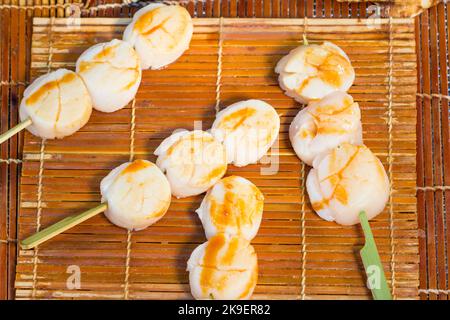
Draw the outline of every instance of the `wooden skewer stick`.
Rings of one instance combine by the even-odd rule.
[[[68,217],[48,227],[21,241],[20,245],[22,249],[31,249],[63,232],[100,213],[105,211],[107,208],[107,203],[103,203],[80,214]]]
[[[27,119],[18,124],[4,133],[0,135],[0,144],[4,142],[19,132],[32,124],[32,120],[29,118],[27,118]]]
[[[365,246],[359,251],[362,259],[368,280],[367,283],[375,300],[392,300],[392,296],[386,280],[384,271],[376,245],[371,228],[368,221],[365,211],[360,211],[359,216],[360,221],[365,237]]]

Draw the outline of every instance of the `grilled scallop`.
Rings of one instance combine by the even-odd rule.
[[[258,268],[256,252],[249,242],[243,238],[224,234],[217,234],[206,242],[197,247],[192,253],[187,263],[187,269],[189,272],[189,280],[192,294],[195,299],[208,299],[227,300],[248,299],[252,294],[257,282],[258,274]]]
[[[253,239],[257,233],[261,222],[264,202],[264,197],[260,190],[251,182],[243,177],[235,176],[229,176],[222,179],[213,186],[207,193],[197,211],[199,217],[202,222],[207,238],[210,238],[218,233],[225,233],[241,236],[248,240]]]
[[[171,200],[171,192],[169,183],[164,175],[156,165],[151,162],[144,160],[136,160],[133,162],[128,162],[121,165],[112,170],[101,182],[100,186],[102,197],[102,202],[107,202],[108,207],[104,214],[114,225],[131,230],[141,230],[151,225],[163,217],[169,207]]]
[[[354,102],[351,96],[341,91],[337,91],[326,96],[321,100],[312,102],[305,108],[300,111],[291,123],[289,131],[289,135],[291,143],[298,157],[307,164],[311,166],[315,157],[322,153],[330,150],[345,142],[358,145],[362,143],[361,115],[358,103]]]
[[[365,145],[357,146],[345,143],[315,158],[313,162],[313,167],[308,174],[306,185],[312,207],[321,218],[330,221],[334,221],[342,225],[351,225],[359,223],[358,213],[364,209],[370,219],[382,212],[389,197],[389,181],[383,165],[377,157]]]
[[[280,119],[276,111],[272,106],[265,102],[260,100],[248,100],[235,103],[220,111],[217,115],[212,127],[211,132],[215,138],[222,142],[226,149],[228,161],[236,166],[240,167],[255,163],[264,156],[275,141],[278,135],[280,127]]]
[[[293,50],[279,61],[274,71],[279,74],[279,81],[280,87],[284,90],[286,95],[292,97],[301,103],[307,103],[313,100],[321,99],[328,94],[335,91],[347,91],[353,83],[355,76],[354,70],[348,57],[342,49],[330,42],[325,42],[320,45],[316,44],[302,45]]]
[[[38,78],[24,91],[24,95],[20,105],[19,114],[22,121],[28,118],[32,119],[32,124],[26,128],[34,135],[47,139],[62,138],[73,134],[86,124],[90,117],[92,110],[92,101],[88,91],[82,80],[75,72],[65,69],[60,69],[44,75]]]
[[[135,96],[141,81],[141,70],[139,57],[131,45],[127,42],[115,39],[107,43],[100,43],[93,46],[86,50],[78,59],[76,65],[76,71],[84,81],[92,98],[94,108],[103,112],[114,112],[126,106]]]
[[[186,9],[177,5],[167,5],[160,3],[153,3],[142,8],[135,14],[132,21],[125,30],[123,39],[133,45],[141,59],[141,67],[144,69],[158,69],[170,64],[179,58],[189,47],[193,32],[193,25],[191,17]]]
[[[227,164],[225,150],[223,146],[210,134],[204,131],[198,130],[191,131],[183,130],[173,134],[164,140],[156,150],[154,154],[158,157],[156,163],[166,175],[170,183],[173,195],[180,198],[201,194],[215,184],[225,173],[227,169]]]

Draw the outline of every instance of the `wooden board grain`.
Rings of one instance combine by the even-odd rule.
[[[303,187],[308,168],[296,158],[286,135],[289,123],[301,107],[280,91],[273,68],[280,57],[299,44],[305,29],[310,42],[329,40],[341,46],[348,54],[356,70],[356,81],[350,92],[361,105],[365,143],[379,156],[389,173],[393,187],[390,203],[382,214],[371,223],[395,298],[417,298],[418,264],[415,163],[416,159],[416,65],[413,20],[383,19],[380,25],[373,26],[360,19],[290,19],[195,19],[195,32],[191,47],[177,62],[160,71],[145,71],[135,104],[112,114],[94,113],[89,123],[78,133],[63,140],[42,141],[26,132],[20,194],[19,239],[66,216],[91,207],[99,201],[98,183],[107,172],[130,157],[154,160],[153,151],[175,128],[192,129],[197,119],[207,130],[215,117],[217,103],[222,108],[236,101],[251,98],[265,99],[276,108],[283,120],[278,146],[265,158],[273,164],[252,165],[242,168],[229,167],[228,172],[246,177],[260,187],[266,197],[264,217],[259,234],[253,242],[259,257],[260,275],[254,298],[322,299],[327,298],[370,298],[357,250],[364,242],[360,227],[343,227],[321,220],[312,212]],[[187,281],[186,262],[192,249],[205,240],[200,223],[194,212],[202,197],[174,200],[164,220],[143,231],[131,233],[111,225],[103,216],[96,217],[32,251],[19,251],[16,275],[16,298],[157,298],[190,298]],[[80,25],[66,19],[35,19],[33,29],[31,79],[59,67],[73,68],[79,53],[95,43],[120,37],[129,19],[79,19]],[[79,266],[81,273],[81,289],[67,289],[68,266]],[[260,168],[279,166],[274,175],[263,175]],[[134,112],[135,124],[130,123]],[[218,58],[222,67],[218,71]]]

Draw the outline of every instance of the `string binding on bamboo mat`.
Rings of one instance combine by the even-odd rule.
[[[18,241],[17,239],[13,239],[7,238],[9,239],[0,239],[0,243],[6,244],[13,243],[17,243]]]
[[[305,180],[305,164],[303,161],[302,164],[301,174],[302,180],[302,195],[301,218],[301,226],[302,230],[301,233],[302,239],[301,243],[302,247],[302,263],[301,284],[301,299],[305,301],[306,295],[306,258],[307,254],[306,233],[306,198],[305,189],[306,185]],[[309,18],[305,17],[303,23],[304,21],[303,28],[303,41],[307,40],[307,35],[308,19]]]
[[[388,88],[388,140],[389,138],[388,147],[388,168],[390,185],[389,200],[390,235],[391,257],[390,261],[391,273],[391,278],[392,294],[394,299],[396,299],[395,284],[395,254],[394,231],[395,226],[394,223],[393,196],[393,187],[392,185],[394,180],[393,177],[393,136],[392,132],[393,128],[393,84],[392,86],[393,78],[393,41],[392,18],[393,17],[389,16],[389,21],[388,25],[389,29],[389,59]]]
[[[32,5],[0,4],[0,9],[14,9],[23,10],[46,9],[63,9],[65,10],[71,8],[78,7],[81,13],[87,13],[96,12],[100,10],[113,9],[128,7],[137,7],[139,8],[152,3],[156,3],[153,1],[123,0],[123,3],[106,3],[93,6],[90,6],[91,2],[92,1],[88,0],[85,4],[81,3],[48,4],[50,5],[40,4]],[[183,5],[189,3],[189,0],[182,0],[178,1],[157,1],[169,5],[179,4]]]
[[[45,139],[42,139],[41,143],[40,154],[40,161],[38,177],[37,205],[36,222],[36,232],[40,231],[41,223],[42,201],[43,179],[44,161],[45,143]],[[33,257],[33,267],[32,290],[32,298],[36,298],[37,271],[38,251],[39,251],[38,247],[35,247]]]
[[[127,300],[129,299],[129,277],[130,271],[131,249],[131,243],[132,231],[128,229],[127,236],[126,258],[125,265],[124,291],[124,299]],[[134,145],[135,141],[135,129],[136,109],[135,111],[136,98],[134,98],[131,105],[131,114],[130,137],[130,148],[129,153],[130,151],[129,162],[133,161],[134,157],[134,153],[135,147]]]
[[[419,293],[430,294],[450,294],[450,290],[440,289],[418,289]]]
[[[450,190],[450,186],[425,186],[423,187],[416,187],[416,190],[419,191],[445,191]]]
[[[220,110],[220,104],[221,94],[220,90],[221,88],[222,66],[223,44],[223,17],[219,17],[219,40],[218,44],[217,65],[216,86],[216,100],[215,107],[216,115]]]
[[[43,186],[43,176],[45,156],[44,157],[46,140],[42,138],[41,143],[39,165],[38,181],[37,200],[36,225],[36,232],[39,232],[41,227],[42,200]],[[53,49],[53,25],[56,17],[51,17],[50,22],[50,26],[48,29],[47,35],[49,43],[49,47],[48,49],[49,55],[47,61],[47,73],[50,73],[52,69]],[[32,295],[31,295],[33,299],[36,298],[37,288],[36,289],[37,282],[37,278],[38,258],[39,250],[38,246],[34,248],[33,263]]]
[[[446,95],[438,94],[432,93],[434,94],[419,93],[415,94],[419,97],[424,98],[432,99],[434,98],[450,100],[450,96]]]
[[[4,163],[8,164],[8,165],[12,163],[19,164],[23,163],[23,161],[19,159],[15,159],[9,158],[11,159],[0,159],[0,163]]]
[[[0,85],[5,86],[13,86],[17,85],[26,86],[30,83],[29,82],[17,81],[12,80],[10,81],[2,81],[1,80]]]

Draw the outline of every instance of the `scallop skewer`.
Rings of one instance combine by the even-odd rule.
[[[19,108],[19,114],[21,121],[18,125],[1,135],[0,136],[0,144],[25,128],[35,135],[45,139],[49,139],[62,138],[73,134],[86,124],[90,117],[92,110],[92,101],[88,91],[82,79],[75,72],[65,69],[59,69],[55,71],[39,77],[24,91],[24,95]]]
[[[102,199],[102,203],[94,208],[77,215],[68,217],[25,239],[20,244],[23,249],[30,249],[44,242],[94,216],[102,212],[104,212],[109,221],[118,226],[130,230],[141,230],[153,224],[163,217],[169,208],[171,200],[171,193],[169,183],[164,175],[154,163],[144,160],[137,160],[122,164],[114,169],[101,181],[100,188]]]

